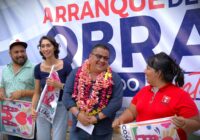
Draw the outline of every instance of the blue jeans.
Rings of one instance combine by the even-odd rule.
[[[58,102],[58,103],[54,120],[52,124],[45,119],[39,116],[38,117],[36,122],[37,124],[37,140],[51,140],[51,136],[53,140],[64,140],[66,139],[67,125],[67,112],[62,102]]]
[[[86,132],[83,130],[79,128],[78,128],[75,130],[71,129],[70,134],[70,140],[112,140],[112,133],[102,134],[104,135],[98,135],[94,134],[90,135]]]

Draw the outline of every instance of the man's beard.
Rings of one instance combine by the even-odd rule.
[[[27,60],[27,57],[20,57],[22,58],[18,58],[16,61],[16,59],[12,59],[14,63],[18,65],[23,66]],[[23,59],[24,60],[19,60],[19,59]]]

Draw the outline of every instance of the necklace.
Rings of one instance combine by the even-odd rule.
[[[108,103],[112,93],[112,87],[113,83],[112,78],[112,72],[110,67],[107,68],[107,71],[102,72],[96,76],[96,80],[93,84],[92,79],[89,73],[89,63],[88,58],[78,70],[75,77],[74,91],[72,95],[72,98],[74,98],[76,102],[78,108],[82,111],[89,113],[89,115],[94,115],[102,111],[102,109],[106,107]]]

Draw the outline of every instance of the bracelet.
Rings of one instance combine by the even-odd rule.
[[[80,110],[79,110],[73,115],[77,118],[80,112]]]

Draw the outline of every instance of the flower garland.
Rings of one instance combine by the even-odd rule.
[[[78,70],[76,74],[74,86],[74,91],[72,95],[72,98],[75,98],[76,103],[78,107],[81,111],[85,111],[86,112],[90,114],[88,115],[94,115],[102,111],[102,109],[106,107],[108,103],[112,93],[112,85],[113,85],[111,68],[109,67],[108,66],[107,71],[101,72],[96,78],[96,79],[95,83],[92,83],[92,80],[89,74],[89,62],[87,59],[83,64]]]

